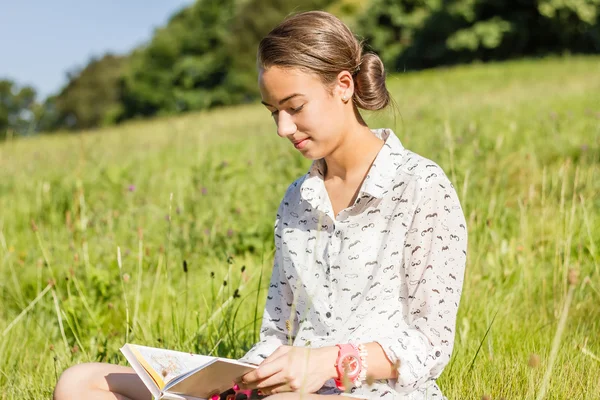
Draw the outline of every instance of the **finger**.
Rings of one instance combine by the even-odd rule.
[[[281,345],[270,355],[261,362],[261,365],[267,363],[271,362],[276,359],[280,357],[281,355],[285,354],[290,350],[292,346],[282,345]]]
[[[242,377],[242,384],[250,388],[255,388],[258,382],[270,377],[275,374],[281,371],[284,367],[285,353],[278,357],[268,362],[263,362],[259,367],[247,374]]]
[[[266,388],[284,385],[288,384],[288,380],[286,378],[285,374],[281,371],[265,379],[258,382],[255,388],[262,390]]]
[[[277,385],[271,386],[264,388],[259,389],[259,394],[269,396],[276,393],[291,392],[292,392],[291,388],[286,384],[280,384],[282,385]]]

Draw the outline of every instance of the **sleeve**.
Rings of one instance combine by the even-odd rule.
[[[281,345],[288,344],[288,320],[292,320],[297,327],[297,321],[295,317],[291,318],[293,298],[293,292],[283,270],[282,255],[282,248],[281,244],[283,227],[281,222],[283,213],[284,204],[283,200],[277,212],[274,230],[275,251],[273,267],[259,335],[259,340],[239,361],[258,365]],[[294,328],[293,333],[298,331]]]
[[[404,242],[402,271],[407,289],[405,299],[401,299],[404,307],[404,321],[395,324],[388,336],[376,340],[382,347],[386,355],[396,366],[398,373],[398,378],[389,381],[398,392],[411,392],[429,380],[439,377],[451,356],[454,342],[456,319],[462,288],[466,261],[467,241],[466,221],[456,191],[446,176],[442,176],[416,192],[417,204]]]

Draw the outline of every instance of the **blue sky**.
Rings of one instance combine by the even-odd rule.
[[[155,28],[165,24],[173,13],[185,6],[191,4],[193,0],[78,0],[0,0],[0,79],[9,78],[21,85],[29,84],[36,88],[39,100],[56,92],[66,83],[66,72],[76,67],[84,67],[92,55],[100,56],[108,51],[121,54],[150,39]]]

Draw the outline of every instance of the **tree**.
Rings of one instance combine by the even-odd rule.
[[[87,129],[114,123],[121,113],[120,96],[120,83],[123,73],[123,69],[127,61],[127,57],[115,55],[109,53],[98,59],[92,58],[83,70],[68,74],[69,81],[59,94],[48,99],[41,111],[47,117],[43,121],[46,129],[66,128],[71,129]]]
[[[588,53],[600,51],[600,0],[509,0],[372,0],[369,8],[359,19],[359,32],[365,36],[371,45],[381,56],[387,67],[393,70],[416,69],[481,60],[486,61],[569,51]]]
[[[9,129],[19,134],[27,134],[35,131],[35,120],[33,110],[35,106],[36,96],[36,90],[29,86],[18,87],[12,80],[5,79],[0,81],[0,139],[4,139]]]
[[[139,49],[132,55],[131,62],[123,81],[123,111],[121,118],[126,119],[138,116],[148,116],[156,114],[170,114],[185,111],[202,109],[218,105],[232,104],[232,99],[222,86],[231,60],[225,49],[225,45],[236,4],[236,0],[199,0],[191,6],[180,11],[171,18],[165,27],[157,30],[149,44]]]

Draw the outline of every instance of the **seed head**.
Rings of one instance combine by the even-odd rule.
[[[183,260],[183,269],[184,273],[186,273],[187,275],[188,269],[187,261],[185,260]]]
[[[528,362],[528,366],[533,369],[537,368],[540,364],[540,356],[536,354],[531,354]]]
[[[577,285],[579,280],[579,272],[577,269],[571,268],[568,273],[568,283],[573,286]]]

